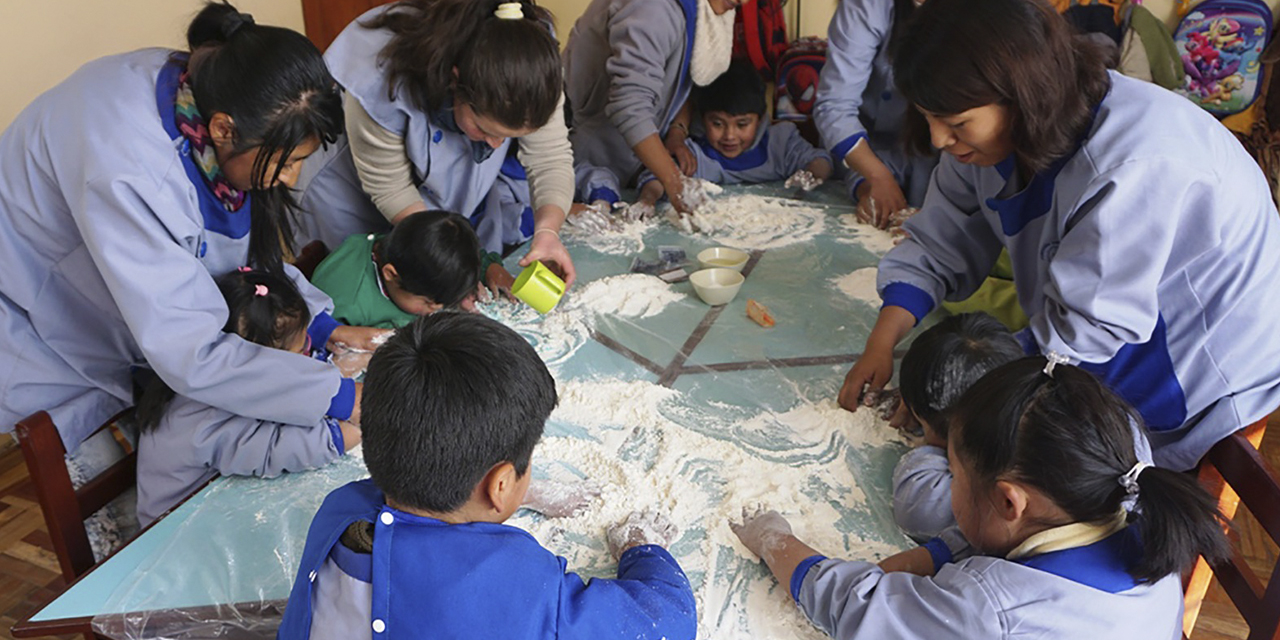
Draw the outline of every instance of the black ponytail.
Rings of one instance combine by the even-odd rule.
[[[218,279],[217,284],[228,306],[228,318],[223,328],[223,332],[234,333],[251,342],[273,348],[288,349],[288,341],[307,329],[310,319],[309,309],[304,298],[292,281],[283,275],[263,270],[246,269],[231,272]],[[156,428],[176,393],[158,376],[154,376],[147,384],[137,403],[136,417],[142,432]]]
[[[1047,359],[1038,356],[1014,361],[990,372],[971,387],[954,409],[951,424],[951,444],[978,486],[988,486],[1003,478],[1034,486],[1068,514],[1074,522],[1101,524],[1113,520],[1129,494],[1119,480],[1137,464],[1132,432],[1142,424],[1136,412],[1089,373],[1069,365],[1056,365],[1052,377],[1043,373]],[[1147,468],[1138,476],[1137,506],[1128,516],[1140,530],[1144,552],[1127,570],[1139,582],[1152,582],[1190,567],[1198,555],[1217,561],[1230,555],[1223,529],[1224,520],[1213,501],[1192,478],[1166,469]]]
[[[550,31],[551,14],[528,0],[521,1],[524,19],[508,20],[494,16],[502,0],[405,0],[361,26],[392,31],[393,37],[380,54],[388,69],[388,95],[393,98],[402,89],[418,109],[429,113],[443,108],[452,97],[471,105],[476,112],[512,129],[539,128],[550,121],[563,90],[563,74],[559,48]]]
[[[1139,488],[1135,513],[1141,526],[1144,555],[1131,572],[1140,581],[1154,581],[1172,573],[1186,571],[1198,555],[1203,555],[1212,563],[1230,558],[1231,549],[1223,531],[1227,523],[1214,501],[1191,475],[1161,468],[1151,467],[1142,471],[1137,480]]]
[[[343,116],[338,88],[317,48],[302,35],[289,29],[255,24],[251,16],[243,14],[226,2],[210,2],[197,14],[187,30],[187,40],[192,53],[190,70],[192,90],[198,108],[206,119],[221,111],[230,117],[235,127],[235,152],[259,149],[252,171],[250,264],[273,272],[281,269],[286,248],[291,252],[297,206],[288,187],[276,184],[285,162],[299,146],[316,139],[323,145],[334,142],[343,129]]]

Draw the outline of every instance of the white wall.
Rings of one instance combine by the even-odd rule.
[[[22,108],[38,95],[59,82],[84,63],[102,56],[151,46],[184,47],[186,25],[203,4],[203,0],[0,0],[0,104],[0,129],[7,127]],[[232,0],[240,10],[252,14],[256,22],[281,26],[303,31],[301,0]]]

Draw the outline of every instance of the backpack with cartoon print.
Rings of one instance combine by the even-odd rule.
[[[1271,36],[1272,18],[1270,8],[1261,0],[1207,0],[1189,9],[1174,32],[1174,42],[1185,72],[1182,85],[1175,90],[1214,115],[1222,117],[1243,111],[1255,101],[1261,89],[1262,65],[1260,57]]]

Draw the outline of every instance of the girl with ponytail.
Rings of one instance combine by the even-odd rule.
[[[563,117],[563,80],[558,46],[553,35],[549,14],[530,1],[470,0],[405,0],[370,10],[345,28],[324,56],[344,91],[346,137],[331,149],[310,159],[304,171],[303,205],[313,216],[303,235],[336,247],[350,235],[384,232],[409,215],[429,210],[453,211],[472,218],[494,187],[510,148],[518,143],[519,159],[527,171],[534,221],[529,251],[519,263],[523,266],[540,259],[561,272],[570,285],[575,275],[573,264],[558,235],[573,197],[572,154]],[[498,263],[485,274],[489,285],[509,284],[511,276]]]
[[[829,559],[794,537],[787,522],[775,512],[748,515],[735,530],[746,546],[761,556],[815,624],[836,638],[1004,638],[1013,630],[1027,637],[1072,637],[1098,640],[1147,638],[1164,640],[1181,636],[1182,608],[1181,572],[1189,569],[1200,554],[1213,561],[1227,558],[1229,547],[1215,503],[1190,475],[1141,463],[1135,454],[1131,425],[1139,416],[1090,373],[1055,359],[1032,357],[1011,362],[986,374],[963,395],[951,414],[948,445],[953,480],[951,504],[959,529],[877,564]]]
[[[340,420],[353,418],[359,387],[330,367],[300,355],[244,341],[222,331],[228,310],[214,280],[242,265],[293,278],[309,305],[310,337],[321,346],[332,339],[358,345],[370,342],[371,331],[339,326],[324,310],[327,300],[283,260],[293,224],[290,194],[304,157],[334,141],[341,131],[342,113],[336,86],[316,48],[298,32],[258,24],[227,3],[207,3],[187,29],[189,51],[149,49],[94,60],[29,105],[0,137],[0,162],[6,174],[0,185],[0,364],[0,430],[35,411],[48,410],[72,454],[88,433],[132,402],[132,371],[147,367],[179,395],[253,419],[312,426],[327,415]]]

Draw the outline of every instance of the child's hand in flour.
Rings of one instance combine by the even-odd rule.
[[[744,507],[742,511],[742,523],[729,522],[731,529],[748,549],[769,563],[774,551],[780,548],[788,538],[794,537],[788,521],[776,511],[757,507],[753,512]]]
[[[600,199],[588,205],[579,203],[572,206],[567,221],[570,225],[589,233],[602,233],[611,227],[613,223],[611,215],[611,205],[607,202]]]
[[[573,517],[584,511],[601,493],[599,485],[591,481],[565,482],[549,480],[532,480],[522,506],[540,513],[549,518],[560,518]]]
[[[678,532],[676,527],[664,515],[647,510],[643,512],[634,512],[624,521],[610,528],[607,533],[607,542],[611,553],[616,560],[624,553],[633,547],[652,544],[666,547],[675,538]]]

